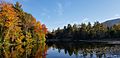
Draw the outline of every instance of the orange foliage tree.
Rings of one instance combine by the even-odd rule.
[[[2,2],[0,4],[0,42],[7,43],[20,43],[18,44],[25,43],[30,43],[38,41],[40,41],[44,42],[45,40],[45,36],[47,32],[47,29],[45,25],[40,23],[41,22],[37,21],[36,20],[32,15],[27,13],[22,10],[21,5],[17,2],[14,6],[12,3]]]

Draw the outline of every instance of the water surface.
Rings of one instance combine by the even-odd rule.
[[[49,43],[48,46],[49,47],[47,51],[47,58],[120,58],[120,45],[112,45],[108,44],[96,43],[91,43],[93,44],[89,43],[82,43],[68,42],[63,42],[59,43],[61,42],[57,43],[58,42],[54,43]]]
[[[99,43],[91,43],[93,44],[89,43],[75,42],[48,42],[46,43],[33,44],[21,45],[0,45],[0,58],[120,58],[120,45],[107,44]]]

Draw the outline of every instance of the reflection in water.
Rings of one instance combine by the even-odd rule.
[[[1,45],[0,48],[0,58],[46,58],[47,46],[45,43],[38,43],[40,44],[35,44],[21,45]]]
[[[22,45],[0,45],[0,58],[120,58],[120,45],[113,45],[101,44],[97,44],[83,43],[67,42],[61,42],[63,43],[59,42],[61,43],[57,42],[52,43],[48,42],[50,43],[45,44],[47,43],[32,44]]]
[[[49,56],[49,54],[52,52],[49,52],[50,49],[54,49],[54,50],[51,51],[55,51],[54,53],[56,53],[56,54],[53,54],[56,55],[57,53],[56,52],[58,52],[59,54],[62,53],[61,55],[64,54],[64,55],[70,54],[68,56],[64,56],[64,58],[120,58],[120,45],[111,45],[109,44],[109,45],[108,44],[101,44],[99,43],[99,44],[95,44],[94,42],[92,45],[91,43],[75,43],[75,42],[70,42],[70,43],[67,42],[67,43],[66,42],[59,43],[58,42],[56,43],[54,42],[54,43],[50,43],[51,42],[47,43],[48,46],[48,49],[49,49],[48,52],[47,58],[56,58],[57,57],[57,58],[61,58],[61,56],[58,57],[58,56],[53,56],[53,57],[51,57],[51,55]],[[57,51],[55,51],[55,49],[57,49]],[[63,52],[61,52],[62,50]],[[63,57],[62,58],[63,58]]]

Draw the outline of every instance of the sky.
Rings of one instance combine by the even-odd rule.
[[[37,20],[38,21],[42,22],[41,23],[46,25],[48,29],[48,30],[52,31],[50,30],[57,29],[59,27],[61,27],[62,29],[62,27],[67,25],[68,24],[75,24],[73,23],[77,24],[90,22],[93,23],[97,21],[101,22],[105,22],[104,21],[113,19],[120,18],[120,0],[7,0],[13,3],[15,3],[17,1],[21,3],[22,5],[22,7],[24,11],[29,13],[33,15]]]

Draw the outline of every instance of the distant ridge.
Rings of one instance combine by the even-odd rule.
[[[109,27],[113,27],[112,26],[120,23],[120,18],[116,18],[118,19],[114,19],[103,22],[102,24]]]

